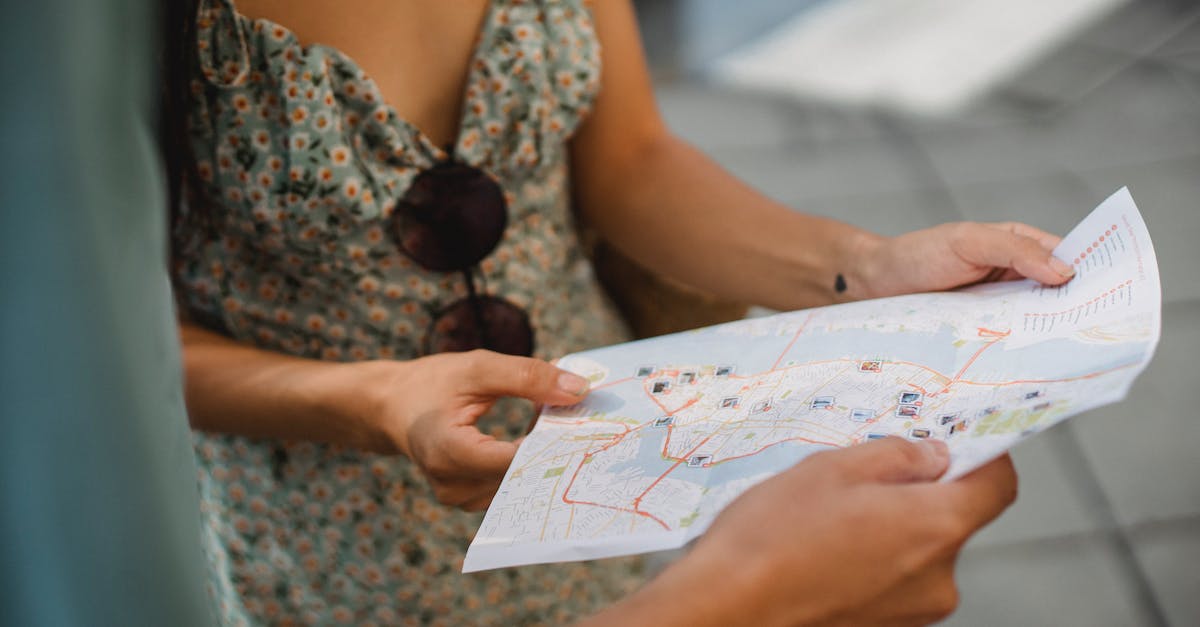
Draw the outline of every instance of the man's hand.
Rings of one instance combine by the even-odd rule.
[[[955,559],[966,540],[1016,499],[1016,475],[1006,456],[955,482],[936,483],[949,462],[945,445],[934,441],[916,443],[890,438],[842,450],[817,454],[744,493],[720,515],[690,553],[625,602],[597,618],[596,625],[621,620],[623,624],[702,625],[922,625],[944,618],[955,609],[958,597],[954,579]]]
[[[1059,285],[1074,276],[1074,269],[1068,264],[1052,256],[1051,252],[1062,238],[1021,223],[976,223],[964,222],[941,225],[892,238],[867,240],[857,255],[863,264],[860,274],[866,282],[865,296],[872,298],[919,292],[942,291],[981,282],[1029,278],[1048,285]]]
[[[501,397],[519,397],[550,405],[567,405],[580,402],[587,393],[588,384],[585,379],[537,359],[505,355],[483,350],[470,352],[441,354],[405,362],[373,362],[371,367],[384,376],[372,378],[373,407],[367,419],[382,436],[383,448],[402,452],[416,463],[430,482],[439,502],[469,510],[482,510],[488,506],[517,450],[518,442],[503,441],[481,432],[475,424]]]

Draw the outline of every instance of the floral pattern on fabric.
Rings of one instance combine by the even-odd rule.
[[[493,1],[486,17],[465,90],[461,128],[451,155],[431,142],[384,103],[376,85],[346,56],[324,45],[302,45],[284,26],[240,16],[229,1],[204,3],[198,21],[200,62],[192,88],[191,131],[201,182],[213,202],[211,231],[182,218],[189,240],[175,263],[182,307],[192,319],[264,349],[326,361],[415,358],[434,313],[467,293],[462,276],[423,270],[398,252],[387,230],[391,209],[418,172],[450,157],[488,172],[504,189],[510,217],[503,241],[477,269],[485,292],[503,297],[527,311],[536,333],[536,354],[543,359],[628,338],[582,256],[570,212],[566,141],[589,108],[598,88],[599,50],[588,12],[577,1]],[[378,456],[333,446],[197,434],[203,513],[221,620],[227,624],[560,624],[610,603],[638,583],[631,559],[460,575],[462,557],[481,517],[439,506],[418,470],[406,458]],[[529,403],[503,400],[480,427],[505,438],[522,433],[532,415]]]

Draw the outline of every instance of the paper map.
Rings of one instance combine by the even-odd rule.
[[[466,555],[464,572],[536,563],[592,559],[679,547],[702,533],[723,507],[748,488],[819,450],[848,446],[889,435],[946,440],[951,450],[951,467],[943,480],[952,480],[998,456],[1019,442],[1079,412],[1121,400],[1151,357],[1160,335],[1161,297],[1156,257],[1146,227],[1127,189],[1107,199],[1065,238],[1054,254],[1077,268],[1077,276],[1063,287],[1051,288],[1025,281],[991,284],[955,292],[901,296],[785,313],[578,353],[562,358],[558,365],[591,379],[593,392],[577,406],[547,408],[522,444]]]

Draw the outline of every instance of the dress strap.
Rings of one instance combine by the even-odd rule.
[[[201,72],[207,81],[218,87],[237,87],[244,83],[250,71],[250,52],[246,33],[232,0],[200,0],[196,20],[196,45]]]

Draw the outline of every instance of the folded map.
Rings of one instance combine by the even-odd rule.
[[[538,563],[590,559],[676,548],[701,534],[723,507],[748,488],[816,452],[889,436],[947,441],[952,463],[943,480],[955,479],[1070,416],[1120,400],[1151,359],[1161,332],[1161,295],[1157,263],[1149,234],[1128,190],[1122,189],[1101,204],[1061,242],[1054,254],[1077,269],[1076,277],[1062,287],[1046,287],[1027,280],[989,284],[953,292],[901,296],[785,313],[577,353],[560,359],[559,366],[589,378],[593,392],[578,406],[546,408],[520,448],[466,555],[463,572]]]

